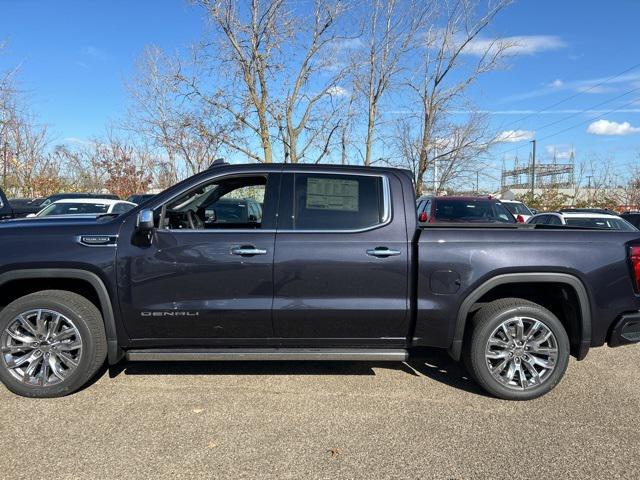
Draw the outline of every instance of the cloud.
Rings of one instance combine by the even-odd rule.
[[[567,160],[571,158],[575,154],[575,150],[572,146],[566,145],[547,145],[545,148],[546,157],[550,159],[563,160]]]
[[[106,59],[107,55],[105,51],[94,46],[89,45],[83,47],[80,52],[82,56],[102,61]]]
[[[332,42],[333,48],[337,51],[351,50],[355,50],[360,48],[364,46],[364,43],[362,39],[358,37],[354,38],[349,38],[337,39]]]
[[[517,142],[528,141],[533,140],[535,132],[526,130],[506,130],[499,133],[496,137],[495,142],[500,143],[510,143]]]
[[[492,115],[528,115],[532,114],[541,115],[547,115],[570,114],[582,113],[592,115],[600,115],[610,113],[610,110],[600,109],[590,109],[586,110],[580,109],[568,109],[546,110],[542,111],[531,109],[511,109],[509,110],[451,110],[450,113],[455,114],[466,115],[474,113]],[[640,108],[628,108],[616,110],[619,113],[640,113]],[[416,112],[404,111],[389,111],[384,113],[399,114],[415,113]],[[640,105],[640,98],[637,102],[633,102],[632,104]]]
[[[621,87],[635,86],[636,82],[640,82],[640,72],[632,72],[620,75],[614,78],[606,77],[568,81],[564,81],[560,80],[561,84],[555,80],[549,84],[545,84],[544,88],[532,90],[519,94],[504,98],[503,101],[517,101],[534,98],[556,93],[560,90],[574,91],[579,93],[600,94],[615,92],[620,91]]]
[[[611,136],[619,136],[640,133],[640,127],[632,127],[629,122],[624,122],[620,123],[603,119],[594,122],[589,125],[587,129],[587,132],[594,135]]]
[[[334,96],[341,97],[346,96],[350,93],[344,88],[340,86],[336,85],[327,89],[327,94]]]
[[[597,94],[610,93],[618,91],[616,88],[608,87],[600,85],[596,86],[592,85],[586,85],[584,86],[578,86],[575,88],[576,92],[592,94]]]
[[[68,137],[63,139],[64,142],[67,143],[79,145],[84,146],[93,146],[98,145],[93,141],[76,137]]]
[[[567,46],[565,42],[560,37],[551,35],[532,35],[528,36],[517,36],[497,38],[478,38],[473,40],[464,48],[463,52],[467,54],[480,56],[485,55],[487,51],[491,51],[501,47],[506,48],[506,55],[531,55],[546,51],[558,50]]]

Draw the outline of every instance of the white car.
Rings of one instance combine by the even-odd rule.
[[[548,212],[535,215],[529,219],[528,224],[534,224],[583,227],[625,231],[637,231],[636,227],[613,213],[606,210],[596,209],[565,209],[557,212]]]
[[[499,200],[511,213],[518,221],[520,223],[525,223],[535,214],[523,203],[518,201],[510,200]]]
[[[56,201],[47,206],[35,214],[30,214],[29,217],[43,217],[58,216],[81,215],[95,216],[105,214],[119,214],[124,213],[136,207],[135,203],[119,200],[92,198],[70,198]]]

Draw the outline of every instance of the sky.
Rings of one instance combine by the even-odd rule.
[[[592,158],[613,162],[622,174],[640,158],[640,57],[638,53],[640,8],[639,0],[616,0],[605,3],[593,0],[520,0],[504,11],[468,53],[470,60],[486,41],[506,37],[517,45],[503,68],[485,75],[469,92],[472,104],[487,114],[494,130],[502,133],[505,142],[494,147],[490,154],[491,165],[498,170],[504,161],[511,165],[516,154],[522,163],[528,157],[531,139],[538,139],[538,161],[563,160],[573,151],[577,160]],[[19,65],[21,86],[27,91],[40,118],[60,141],[81,141],[103,134],[107,123],[122,115],[126,107],[125,80],[132,77],[136,60],[146,45],[155,44],[170,52],[183,49],[198,38],[202,29],[202,12],[182,0],[116,0],[72,1],[0,0],[0,38],[7,42],[6,51],[0,58],[0,70]]]

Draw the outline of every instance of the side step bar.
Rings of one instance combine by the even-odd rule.
[[[126,352],[126,359],[132,361],[401,361],[406,361],[409,353],[404,349],[347,349],[343,348],[337,349],[284,348],[246,349],[211,349],[154,349],[130,350]]]

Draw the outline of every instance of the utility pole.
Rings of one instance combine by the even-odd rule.
[[[480,171],[476,170],[476,195],[479,195],[479,172]]]
[[[536,198],[535,197],[535,184],[536,162],[536,141],[535,139],[531,141],[532,145],[532,157],[531,180],[531,191],[532,199]]]
[[[438,181],[438,163],[437,150],[438,149],[434,148],[435,155],[434,156],[434,170],[433,191],[433,195],[437,195],[438,193],[439,186]]]

